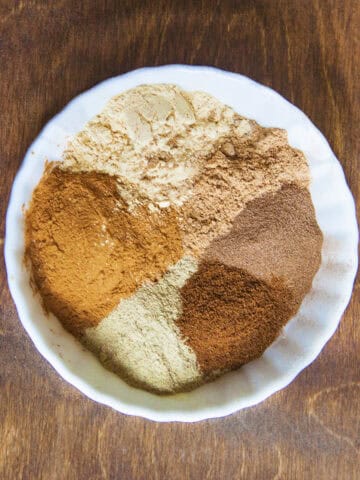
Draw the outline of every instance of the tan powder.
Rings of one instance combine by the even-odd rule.
[[[116,178],[96,172],[78,173],[62,170],[57,166],[49,165],[34,193],[26,217],[26,258],[31,268],[33,281],[42,298],[45,308],[54,313],[68,330],[75,334],[80,334],[84,328],[97,324],[118,304],[120,299],[130,296],[145,281],[160,278],[167,268],[182,256],[182,248],[176,213],[170,208],[152,214],[147,207],[140,207],[130,215],[118,192]]]
[[[202,254],[213,239],[229,230],[235,217],[244,207],[247,202],[268,192],[276,191],[284,183],[294,182],[302,186],[307,186],[309,182],[309,174],[306,160],[302,152],[290,147],[287,141],[287,135],[284,130],[264,128],[259,127],[255,122],[250,122],[251,130],[247,129],[240,135],[230,137],[210,159],[204,163],[201,171],[194,181],[194,185],[191,197],[184,203],[179,212],[179,217],[181,228],[184,238],[184,249],[186,253],[198,256]]]

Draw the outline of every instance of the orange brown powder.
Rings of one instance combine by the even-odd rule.
[[[34,285],[39,292],[46,310],[54,313],[69,331],[78,335],[86,328],[97,325],[118,303],[121,298],[128,297],[146,280],[155,280],[163,275],[168,266],[175,263],[182,255],[182,249],[176,214],[172,208],[164,209],[157,213],[151,213],[144,205],[129,214],[118,192],[116,177],[96,172],[77,173],[63,170],[50,164],[35,191],[26,215],[25,230],[26,247],[25,258],[30,267]]]

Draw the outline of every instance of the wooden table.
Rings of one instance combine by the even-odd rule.
[[[28,146],[46,122],[77,94],[106,78],[141,66],[176,63],[212,65],[244,74],[275,89],[303,110],[324,133],[342,164],[355,198],[360,196],[359,93],[359,4],[356,0],[158,1],[137,1],[0,0],[0,175],[1,245],[4,237],[4,217],[12,181]],[[176,479],[327,479],[360,479],[360,381],[359,282],[355,287],[351,303],[336,333],[315,362],[297,377],[290,386],[258,405],[225,418],[192,424],[161,424],[122,415],[89,400],[61,379],[36,350],[20,324],[7,287],[3,261],[1,257],[0,293],[0,478],[5,480],[112,479],[121,480]]]

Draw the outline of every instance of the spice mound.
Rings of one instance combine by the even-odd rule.
[[[63,162],[48,162],[25,213],[25,260],[34,290],[52,322],[52,314],[87,348],[95,354],[103,365],[131,385],[159,394],[169,394],[190,390],[261,356],[297,312],[321,263],[322,234],[317,223],[309,189],[310,173],[304,154],[288,145],[286,131],[261,127],[204,92],[186,92],[174,85],[141,85],[116,96],[69,143],[63,154]]]

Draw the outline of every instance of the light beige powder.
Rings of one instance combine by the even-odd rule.
[[[170,204],[181,205],[191,192],[192,178],[198,171],[203,161],[216,150],[219,139],[234,133],[244,134],[249,128],[249,122],[241,118],[229,107],[223,104],[209,94],[202,92],[185,92],[175,85],[162,84],[158,85],[142,85],[112,98],[101,113],[92,119],[70,142],[64,156],[64,166],[83,171],[96,169],[122,178],[119,183],[121,192],[130,205],[147,199],[158,207],[166,207]],[[129,186],[130,181],[136,188]]]
[[[84,342],[86,346],[98,354],[102,362],[110,369],[114,371],[133,385],[163,393],[185,390],[194,386],[201,381],[201,375],[199,371],[195,354],[182,340],[175,321],[181,313],[181,299],[179,290],[190,276],[197,270],[197,263],[192,257],[184,257],[172,266],[159,282],[145,284],[131,297],[122,301],[98,326],[86,330],[84,336]]]

